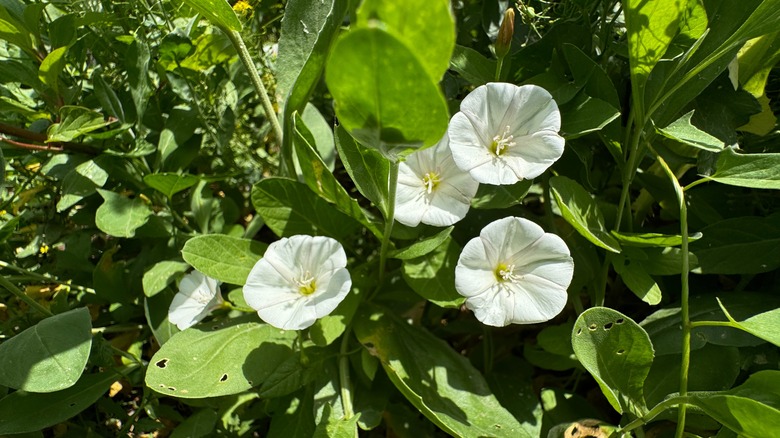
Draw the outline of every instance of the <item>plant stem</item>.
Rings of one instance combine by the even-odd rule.
[[[347,420],[351,418],[354,414],[353,410],[351,382],[350,378],[349,369],[348,348],[351,331],[351,326],[348,326],[342,336],[342,340],[340,348],[339,365],[339,372],[341,396],[341,401],[344,413],[344,419]]]
[[[729,321],[695,321],[690,323],[691,330],[698,327],[727,327],[739,329],[742,328]]]
[[[253,60],[239,32],[234,30],[222,29],[227,35],[238,52],[240,58],[248,72],[250,78],[257,92],[259,93],[266,116],[271,124],[276,138],[277,145],[281,148],[283,136],[283,133],[277,116],[269,97],[266,89],[260,77]]]
[[[498,57],[497,62],[497,64],[495,76],[495,82],[500,82],[501,71],[503,67],[504,57]]]
[[[13,293],[16,297],[47,317],[53,316],[53,313],[31,298],[9,281],[4,276],[0,275],[0,286],[1,286]]]
[[[687,397],[679,396],[674,396],[659,403],[643,416],[632,421],[618,430],[616,434],[618,436],[625,436],[626,433],[630,431],[638,428],[646,424],[664,411],[678,405],[685,405]]]
[[[389,172],[389,181],[387,207],[387,211],[385,211],[385,224],[380,251],[380,260],[379,281],[378,288],[382,286],[385,276],[386,262],[394,220],[395,201],[399,166],[398,161],[391,161]]]

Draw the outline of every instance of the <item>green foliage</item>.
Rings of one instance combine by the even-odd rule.
[[[772,436],[780,425],[778,274],[780,267],[777,127],[780,6],[776,0],[674,1],[477,2],[348,0],[99,2],[29,2],[5,0],[0,5],[0,393],[0,435],[321,436],[560,436],[577,432],[636,436]],[[465,217],[452,225],[407,227],[396,222],[398,180],[418,189],[417,208],[439,207],[440,167],[412,178],[401,163],[447,135],[448,122],[474,88],[496,81],[543,86],[556,100],[564,154],[537,178],[506,186],[481,184]],[[483,304],[460,294],[509,281],[525,286],[548,266],[543,259],[523,266],[498,259],[496,270],[474,270],[482,283],[455,281],[464,246],[491,222],[511,216],[527,219],[562,238],[575,264],[562,311],[550,321],[499,328],[485,327],[475,315]],[[335,238],[344,250],[352,287],[335,309],[300,332],[282,331],[261,321],[242,293],[249,273],[276,240],[302,234]],[[285,280],[274,289],[306,291],[313,273],[268,257]],[[510,51],[498,62],[495,42],[507,8],[515,13]],[[532,150],[525,135],[505,138],[498,132],[480,134],[520,155]],[[188,291],[193,269],[217,281],[223,301],[212,297],[207,283]],[[483,112],[499,126],[511,124],[529,105],[492,115],[490,101]],[[174,313],[187,305],[199,323],[182,331]],[[500,236],[483,248],[490,258],[510,239]],[[491,300],[527,299],[499,286]],[[489,121],[471,115],[475,131]]]

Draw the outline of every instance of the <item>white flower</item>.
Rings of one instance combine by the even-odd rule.
[[[346,267],[347,260],[346,255],[340,243],[332,238],[320,236],[295,235],[289,238],[283,238],[269,245],[262,259],[258,261],[250,272],[243,290],[245,300],[249,306],[256,310],[261,319],[273,326],[283,329],[299,330],[309,327],[318,319],[331,313],[345,297],[351,287],[351,279]]]
[[[479,182],[496,185],[509,185],[525,179],[533,179],[541,174],[562,156],[564,140],[558,133],[561,123],[560,112],[551,95],[543,88],[533,85],[518,86],[506,83],[489,83],[475,89],[462,101],[459,112],[452,117],[448,129],[450,145],[455,163]]]
[[[217,280],[206,276],[198,271],[193,271],[183,277],[179,284],[179,291],[175,296],[169,307],[168,317],[169,321],[177,326],[180,330],[184,330],[194,325],[202,320],[213,310],[220,307],[223,303],[223,299],[220,293]]]
[[[573,262],[568,248],[561,238],[554,234],[545,233],[540,226],[526,219],[515,217],[507,217],[490,223],[481,230],[480,236],[469,241],[464,247],[455,270],[455,285],[458,293],[466,297],[466,306],[474,312],[477,319],[485,324],[493,326],[505,326],[511,323],[536,323],[546,321],[557,315],[565,306],[567,299],[567,288],[573,277]]]
[[[409,155],[405,162],[400,162],[396,194],[395,220],[412,228],[422,223],[435,226],[449,226],[464,218],[468,211],[472,199],[478,190],[478,183],[466,172],[457,167],[453,161],[446,134],[434,147],[417,151]]]

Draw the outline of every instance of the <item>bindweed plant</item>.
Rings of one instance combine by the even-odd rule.
[[[7,0],[0,4],[0,168],[0,436],[399,436],[526,437],[775,436],[780,425],[780,138],[776,118],[780,88],[780,4],[777,0],[529,1],[364,0],[57,2]]]

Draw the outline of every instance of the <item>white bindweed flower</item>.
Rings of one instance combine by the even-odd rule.
[[[525,179],[533,179],[541,174],[562,156],[564,140],[558,133],[561,123],[560,113],[556,103],[547,91],[535,85],[518,86],[506,83],[488,83],[477,88],[463,99],[459,112],[452,117],[448,129],[450,145],[455,163],[479,182],[496,185],[509,185]]]
[[[396,194],[395,220],[412,228],[422,223],[435,226],[449,226],[463,219],[468,211],[472,199],[478,190],[478,183],[466,172],[457,167],[453,161],[446,134],[434,147],[414,152],[407,157],[406,161],[400,162]]]
[[[296,235],[289,238],[283,238],[269,245],[262,259],[258,261],[250,272],[243,290],[244,296],[248,305],[257,311],[260,318],[272,326],[283,329],[298,330],[309,327],[318,319],[331,313],[345,297],[351,287],[351,279],[346,267],[347,260],[346,255],[340,243],[332,238],[320,236]]]
[[[487,325],[502,327],[512,323],[524,324],[547,321],[557,315],[565,306],[567,299],[567,289],[572,279],[574,266],[568,247],[559,236],[544,232],[540,226],[526,219],[515,217],[507,217],[485,225],[478,237],[469,241],[462,251],[455,270],[455,285],[458,293],[466,297],[466,306],[473,311],[477,319]]]
[[[198,271],[193,271],[183,277],[179,284],[179,291],[175,296],[169,307],[168,316],[169,321],[177,326],[180,330],[184,330],[196,324],[206,317],[211,311],[221,306],[223,302],[217,280],[209,277]]]

